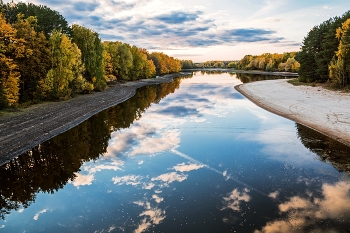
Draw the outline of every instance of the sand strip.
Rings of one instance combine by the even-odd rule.
[[[290,84],[284,79],[280,80],[270,80],[248,83],[236,86],[237,90],[257,105],[269,111],[299,123],[309,127],[349,146],[350,146],[350,94],[337,91],[330,91],[321,87],[301,86],[294,86]]]
[[[154,79],[147,79],[115,85],[102,92],[99,92],[87,95],[82,95],[76,98],[71,99],[67,101],[57,102],[47,102],[42,104],[34,105],[17,113],[0,117],[0,165],[4,164],[17,156],[50,139],[74,127],[101,111],[125,101],[130,98],[136,93],[136,89],[144,86],[170,82],[176,77],[190,75],[193,73],[180,73],[170,74]]]

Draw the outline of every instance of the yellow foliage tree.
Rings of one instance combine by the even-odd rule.
[[[19,96],[19,83],[20,73],[18,72],[18,68],[15,62],[15,59],[22,57],[25,51],[24,40],[16,38],[16,31],[10,24],[6,23],[6,21],[2,14],[0,14],[0,108],[13,105],[18,102]]]
[[[85,89],[85,90],[89,91],[93,89],[92,84],[87,83],[85,79],[82,77],[83,67],[81,59],[81,53],[79,49],[76,44],[71,42],[71,40],[64,34],[59,31],[53,31],[50,40],[50,44],[52,52],[52,67],[49,71],[45,80],[40,83],[41,88],[49,94],[49,98],[58,99],[66,99],[71,97],[72,92],[79,92]]]
[[[336,85],[341,85],[339,86],[343,87],[350,84],[350,18],[343,23],[341,27],[339,27],[336,31],[336,36],[339,40],[340,42],[338,47],[338,51],[336,53],[336,57],[334,57],[329,66],[329,75],[331,79]]]

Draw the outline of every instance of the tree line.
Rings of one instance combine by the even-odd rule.
[[[225,68],[245,70],[257,70],[268,71],[291,72],[298,72],[300,67],[299,62],[295,59],[299,52],[285,52],[287,53],[279,54],[275,53],[273,54],[269,53],[265,53],[261,55],[245,55],[241,60],[237,61],[222,61],[218,60],[208,61],[200,63],[194,63],[190,60],[185,60],[181,61],[182,69],[190,69],[215,68]]]
[[[329,80],[337,87],[344,87],[350,84],[350,55],[349,51],[350,41],[350,11],[348,11],[340,17],[336,16],[325,21],[319,25],[313,27],[308,33],[304,39],[302,45],[301,50],[298,55],[298,59],[300,63],[299,81],[306,82],[325,82]]]
[[[184,69],[196,69],[215,68],[234,68],[229,65],[234,63],[236,62],[228,61],[224,61],[216,60],[208,61],[200,63],[195,63],[191,60],[182,60],[180,62],[183,70]]]
[[[265,53],[257,56],[249,55],[245,55],[237,64],[237,69],[248,70],[257,70],[268,71],[291,72],[298,72],[300,67],[300,63],[296,60],[297,52],[286,52],[282,54],[275,53],[273,54],[269,53]]]
[[[45,6],[28,3],[9,3],[5,4],[0,0],[0,109],[26,102],[37,102],[45,100],[63,100],[73,97],[77,94],[104,90],[109,82],[122,81],[129,81],[147,78],[152,78],[156,76],[181,71],[180,61],[163,53],[157,52],[150,53],[145,49],[117,41],[102,41],[98,33],[88,28],[75,24],[70,27],[66,20],[60,13]]]

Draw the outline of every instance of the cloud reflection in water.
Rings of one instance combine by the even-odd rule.
[[[332,225],[336,226],[343,225],[347,224],[348,219],[350,215],[350,205],[349,201],[350,195],[350,182],[341,181],[334,184],[323,183],[321,196],[315,196],[312,192],[308,192],[308,197],[292,196],[288,201],[281,203],[278,207],[281,215],[286,215],[287,217],[277,220],[269,222],[260,230],[256,230],[255,233],[260,233],[294,232],[299,233],[306,232],[306,229],[313,229],[313,232],[340,232],[332,227]],[[322,224],[323,221],[326,224]]]
[[[251,198],[250,197],[248,194],[249,190],[250,189],[245,188],[242,192],[238,191],[238,189],[235,189],[225,197],[223,197],[223,202],[224,206],[221,210],[230,209],[234,211],[239,211],[241,210],[240,206],[242,202],[249,202]]]

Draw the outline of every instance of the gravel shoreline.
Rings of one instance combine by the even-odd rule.
[[[321,87],[301,86],[294,86],[290,84],[284,79],[280,80],[269,80],[243,84],[236,86],[235,89],[257,105],[271,112],[296,122],[313,129],[334,139],[350,147],[350,94],[337,91],[330,91]]]
[[[40,144],[76,126],[97,113],[108,108],[123,102],[135,95],[137,89],[144,86],[171,82],[175,77],[191,75],[192,73],[179,72],[181,73],[169,74],[153,79],[147,79],[115,85],[102,92],[99,92],[87,95],[82,95],[63,102],[52,102],[35,105],[23,110],[18,113],[0,117],[0,165],[7,163],[12,159]]]

